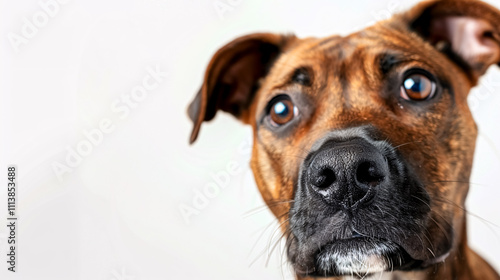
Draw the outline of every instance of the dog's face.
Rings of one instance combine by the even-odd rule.
[[[218,108],[229,112],[253,127],[254,143],[251,164],[260,192],[269,207],[279,220],[287,240],[288,256],[298,274],[319,276],[363,274],[393,269],[409,269],[425,267],[443,260],[463,237],[464,207],[477,131],[466,102],[468,92],[490,65],[500,62],[500,13],[488,5],[471,1],[444,1],[421,5],[393,19],[345,37],[312,38],[300,39],[295,37],[270,34],[255,34],[237,39],[217,52],[209,65],[202,88],[189,110],[195,125],[191,141],[195,139],[202,122],[213,118]]]

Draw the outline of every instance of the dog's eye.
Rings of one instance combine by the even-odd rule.
[[[405,78],[401,87],[400,94],[401,97],[407,100],[414,100],[419,101],[426,100],[432,98],[436,90],[436,86],[435,82],[430,79],[426,76],[422,74],[411,74]]]
[[[289,122],[298,114],[298,110],[289,97],[285,96],[279,96],[273,99],[270,103],[269,110],[270,123],[274,126],[280,126],[285,124]]]

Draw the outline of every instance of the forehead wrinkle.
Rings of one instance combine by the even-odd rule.
[[[372,54],[372,58],[377,59],[376,63],[382,62],[385,57],[392,57],[393,61],[385,65],[389,67],[387,72],[397,69],[406,65],[414,64],[418,67],[422,67],[434,73],[446,73],[450,68],[447,59],[441,59],[441,54],[435,50],[428,44],[424,42],[420,42],[419,39],[415,39],[413,34],[402,33],[397,30],[392,30],[385,28],[381,29],[367,30],[363,33],[363,37],[358,38],[358,40],[366,42],[365,44],[370,45],[370,54]],[[429,53],[437,52],[435,58],[436,59],[429,59]],[[386,37],[391,37],[391,40],[385,40]]]
[[[290,77],[290,73],[296,70],[301,65],[293,62],[299,59],[297,53],[288,53],[286,55],[282,55],[276,62],[274,66],[273,66],[269,75],[275,78],[271,79],[272,83],[268,85],[268,91],[271,91],[285,87],[291,84]]]
[[[352,88],[361,86],[360,85],[364,82],[366,73],[364,67],[365,58],[366,54],[366,46],[362,45],[357,45],[349,44],[350,49],[349,52],[344,52],[345,57],[339,59],[340,67],[338,75],[339,77],[339,81],[342,86],[342,90],[341,95],[344,96],[345,102],[348,103],[349,102]],[[350,104],[343,104],[348,105]]]
[[[370,101],[370,96],[362,96],[368,93],[368,73],[374,73],[373,69],[366,70],[367,57],[370,58],[370,48],[363,43],[355,44],[352,41],[344,44],[350,48],[347,56],[340,58],[336,55],[331,53],[325,53],[326,61],[323,69],[329,70],[326,86],[319,101],[321,108],[317,112],[316,118],[318,122],[327,124],[327,127],[332,127],[341,124],[337,122],[344,118],[358,118],[348,112],[353,112],[357,110],[352,107],[360,102],[365,104]]]
[[[313,52],[309,49],[300,48],[300,49],[290,52],[280,58],[272,69],[271,76],[275,76],[267,86],[267,91],[273,91],[298,86],[311,89],[306,92],[315,95],[323,89],[327,83],[330,71],[328,65],[331,59],[325,56],[324,52],[318,51]],[[292,80],[293,75],[296,70],[302,68],[310,70],[311,80],[311,85],[302,85]]]
[[[364,83],[367,88],[372,90],[376,89],[376,85],[379,85],[384,76],[388,72],[385,72],[381,63],[383,59],[391,58],[395,57],[386,50],[381,50],[376,47],[368,47],[364,49],[363,58],[361,64],[361,68],[364,75],[359,75],[364,78]],[[402,63],[400,59],[399,60],[396,55],[396,59],[386,61],[388,64],[389,69],[385,69],[389,71],[397,66]]]
[[[306,41],[301,45],[281,55],[275,63],[271,70],[273,75],[277,76],[278,80],[283,81],[290,78],[290,76],[293,72],[299,68],[303,67],[308,68],[312,68],[311,66],[316,63],[317,53],[311,53],[311,42]]]

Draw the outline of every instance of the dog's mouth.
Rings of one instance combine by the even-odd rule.
[[[375,273],[386,271],[401,270],[409,270],[421,265],[422,261],[415,260],[409,255],[403,247],[394,242],[384,239],[375,238],[364,236],[354,231],[349,238],[332,241],[320,247],[309,257],[309,261],[303,262],[294,266],[297,273],[302,276],[323,277],[330,277],[348,275],[362,277]],[[303,266],[304,263],[309,263],[309,266]]]
[[[373,139],[367,134],[353,128],[342,131],[337,131],[315,144],[301,166],[294,201],[290,209],[289,228],[293,235],[289,244],[288,255],[298,275],[319,276],[317,277],[348,275],[361,276],[384,271],[417,269],[433,264],[448,252],[452,246],[453,228],[446,218],[433,215],[431,198],[422,182],[402,155],[387,142]]]
[[[315,256],[316,270],[314,274],[321,276],[353,275],[364,276],[373,273],[396,269],[401,270],[408,269],[418,263],[410,257],[402,247],[390,241],[365,237],[355,237],[348,239],[335,241],[322,247]]]

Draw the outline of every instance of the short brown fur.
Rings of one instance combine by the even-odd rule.
[[[481,67],[464,67],[443,53],[427,37],[426,22],[435,17],[464,16],[483,19],[496,28],[492,34],[493,40],[500,44],[500,12],[487,4],[475,1],[447,1],[425,2],[407,12],[346,37],[311,38],[299,39],[292,35],[254,34],[237,39],[219,50],[209,64],[204,83],[197,98],[190,107],[190,116],[195,124],[190,142],[195,142],[202,122],[213,118],[217,109],[229,112],[253,127],[253,147],[251,165],[259,191],[273,213],[279,219],[283,232],[288,233],[288,215],[294,196],[300,165],[317,139],[330,131],[369,124],[375,127],[408,161],[410,166],[422,180],[432,201],[430,219],[436,221],[427,226],[429,241],[422,242],[430,248],[449,241],[454,243],[447,261],[431,265],[424,270],[409,272],[393,272],[393,279],[500,279],[499,275],[480,257],[468,247],[464,206],[473,158],[477,129],[467,104],[467,95],[490,64],[500,62],[500,57],[490,57],[480,63]],[[385,55],[393,55],[402,60],[388,72],[397,73],[411,67],[424,68],[449,82],[437,100],[429,102],[424,109],[392,98],[384,81],[391,75],[381,70],[380,64]],[[300,95],[305,108],[293,132],[279,135],[261,126],[262,115],[270,99],[281,91]],[[305,68],[310,72],[311,84],[307,86],[289,81],[297,68]],[[251,59],[246,61],[236,58],[251,52]],[[225,85],[228,90],[218,93],[213,89]],[[267,59],[266,63],[255,66],[255,61]],[[427,257],[432,258],[432,252],[426,251]],[[219,96],[219,100],[211,101],[215,95]],[[220,98],[234,98],[231,102]],[[216,107],[209,108],[210,101]]]

